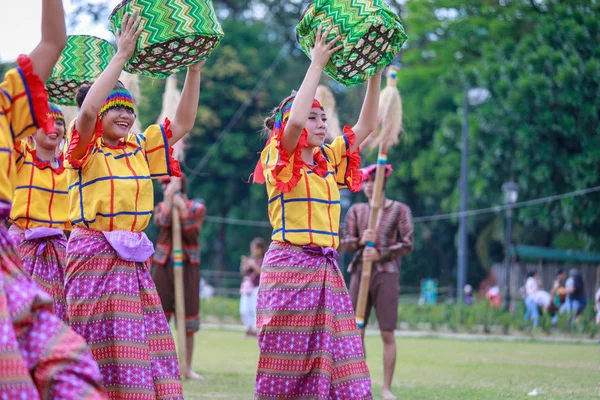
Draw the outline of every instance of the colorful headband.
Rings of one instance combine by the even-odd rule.
[[[265,145],[268,146],[274,134],[284,128],[285,123],[289,120],[291,110],[295,97],[295,93],[283,100],[277,108],[274,125],[270,136]],[[257,163],[253,175],[252,173],[254,183],[265,184],[263,172],[262,161],[259,159]],[[317,99],[313,99],[312,108],[319,108],[323,110],[321,103]]]
[[[276,114],[275,119],[274,129],[280,129],[284,123],[288,121],[293,103],[296,97],[288,97],[281,103]],[[313,99],[312,108],[319,108],[323,110],[321,103],[317,99]]]
[[[61,120],[64,124],[65,120],[64,115],[60,109],[54,104],[53,103],[49,103],[49,110],[47,114],[48,117],[53,118],[53,120]]]
[[[359,170],[362,172],[363,177],[363,181],[370,180],[375,178],[375,174],[374,174],[377,168],[377,164],[374,164]],[[385,164],[385,178],[388,178],[391,174],[393,171],[393,167],[389,164]]]
[[[124,109],[129,110],[135,114],[135,109],[132,95],[129,91],[123,88],[119,88],[113,90],[108,97],[105,103],[100,112],[101,119],[109,110],[121,108]]]

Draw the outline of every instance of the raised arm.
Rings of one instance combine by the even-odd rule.
[[[48,78],[62,51],[66,44],[66,33],[64,13],[62,0],[42,0],[42,9],[41,40],[39,43],[29,55],[33,65],[34,72],[44,83]]]
[[[314,47],[311,51],[311,57],[312,61],[309,67],[305,77],[296,95],[290,112],[290,116],[284,131],[282,141],[282,148],[289,154],[293,153],[296,147],[301,134],[308,120],[312,105],[323,69],[331,57],[336,51],[340,50],[343,46],[332,47],[342,37],[338,36],[328,43],[326,39],[332,28],[331,26],[323,33],[320,25],[317,30]]]
[[[116,38],[118,47],[118,51],[104,71],[91,87],[84,100],[77,118],[76,123],[77,130],[79,134],[79,141],[71,154],[74,159],[79,159],[85,155],[86,148],[93,136],[95,131],[97,117],[108,96],[114,88],[123,69],[125,64],[129,59],[133,53],[136,47],[138,37],[142,30],[142,26],[140,26],[141,18],[137,16],[137,10],[132,15],[128,14],[123,15],[122,29],[116,32]]]
[[[356,138],[355,142],[350,151],[355,151],[370,134],[376,129],[378,113],[381,82],[381,77],[382,69],[369,79],[366,93],[359,118],[356,124],[353,128]]]
[[[201,70],[206,60],[203,60],[197,64],[188,67],[186,78],[179,103],[173,120],[171,126],[172,137],[168,140],[170,147],[176,143],[193,128],[197,114],[201,80]]]

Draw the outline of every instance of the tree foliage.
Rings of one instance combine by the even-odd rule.
[[[598,1],[522,0],[398,0],[389,2],[402,16],[409,39],[398,60],[402,65],[398,84],[403,98],[405,138],[389,152],[395,170],[387,186],[387,196],[408,203],[416,217],[458,211],[463,92],[468,87],[482,86],[492,93],[487,103],[470,110],[469,209],[502,204],[501,184],[512,178],[520,184],[520,198],[525,200],[592,187],[600,183],[600,125],[598,107],[600,103],[600,22]],[[294,28],[309,0],[276,1],[272,0],[214,0],[214,4],[223,25],[226,37],[204,68],[200,106],[196,125],[190,135],[185,171],[189,173],[200,163],[209,160],[190,181],[190,196],[205,199],[209,215],[267,221],[265,188],[247,183],[265,139],[260,136],[263,118],[293,89],[299,86],[309,61],[294,44]],[[596,193],[517,210],[514,239],[522,243],[600,251],[600,194]],[[424,277],[438,278],[443,286],[455,280],[457,219],[416,224],[416,250],[403,260],[403,285],[415,285]],[[237,270],[239,259],[253,236],[269,237],[269,229],[208,222],[202,235],[203,267]],[[476,284],[486,273],[491,262],[502,258],[502,215],[493,213],[469,218],[469,281]],[[365,87],[346,88],[324,77],[336,96],[341,124],[354,124],[360,110]],[[141,117],[144,126],[155,121],[160,111],[164,82],[142,79]],[[99,21],[105,21],[109,7],[76,1],[77,15],[86,14]],[[246,100],[251,103],[228,132],[222,132]],[[285,53],[263,85],[259,82],[283,48]],[[364,164],[375,159],[375,154],[366,152]],[[359,193],[351,198],[356,201],[365,201]],[[180,74],[180,87],[185,74]]]

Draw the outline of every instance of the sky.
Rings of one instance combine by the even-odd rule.
[[[2,0],[2,23],[0,27],[2,38],[0,41],[0,61],[4,62],[9,61],[14,61],[19,54],[23,53],[27,54],[36,46],[40,39],[41,34],[40,30],[41,12],[41,0]],[[105,23],[95,26],[90,26],[88,20],[81,20],[76,29],[67,26],[67,34],[89,34],[110,40],[113,36],[108,29],[108,19]],[[71,0],[64,0],[64,7],[67,15],[75,8],[71,5]],[[111,7],[119,3],[119,0],[110,0]],[[91,2],[97,2],[97,0],[87,0]]]

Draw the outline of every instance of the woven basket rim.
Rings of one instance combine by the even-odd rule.
[[[134,0],[122,0],[112,11],[109,17],[109,20],[112,20],[113,16],[122,8],[124,7],[129,3],[133,1]]]

